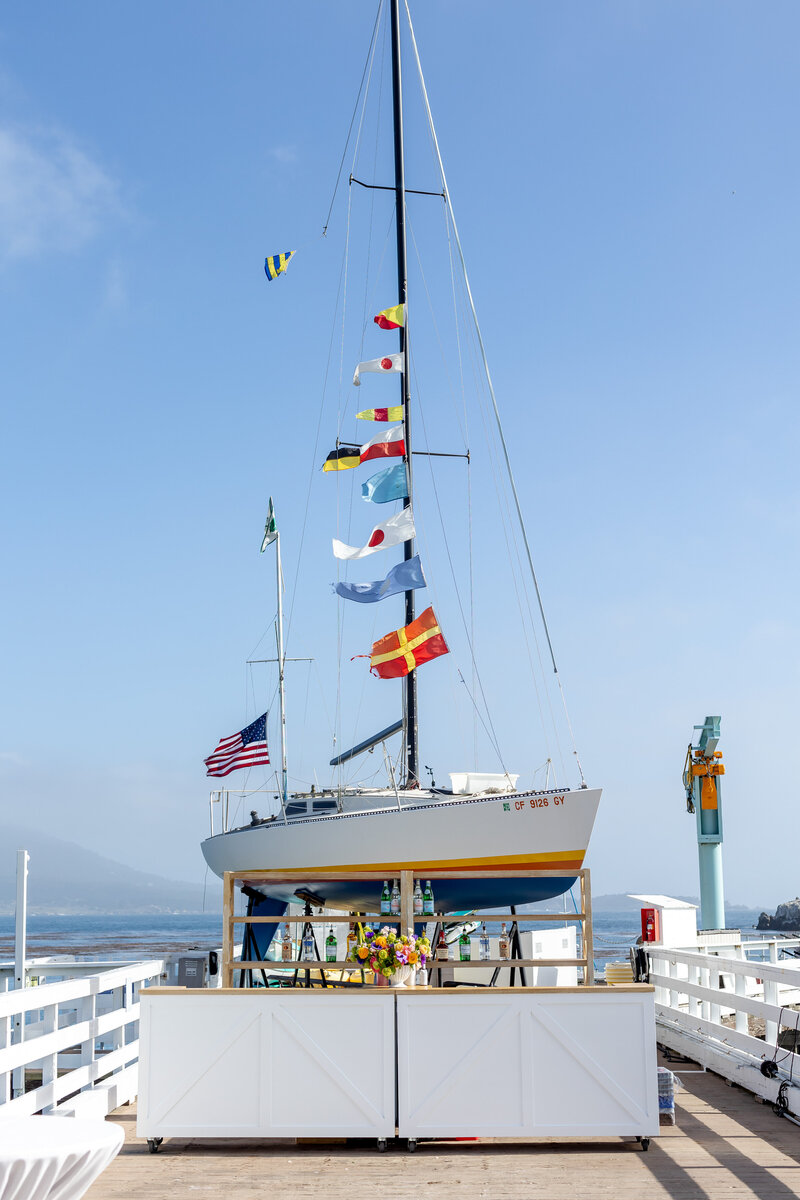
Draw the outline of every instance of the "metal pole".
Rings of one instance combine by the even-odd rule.
[[[279,709],[282,783],[282,802],[284,810],[288,800],[288,781],[286,739],[285,701],[284,675],[285,671],[285,663],[283,637],[282,570],[280,548],[280,532],[276,536],[277,615],[277,651],[279,675]]]
[[[27,920],[27,886],[29,855],[26,850],[20,848],[17,852],[16,863],[15,951],[14,988],[24,991],[26,984],[26,965],[27,953],[26,942]],[[12,1073],[12,1098],[25,1094],[25,1067],[19,1067]],[[13,1018],[13,1042],[18,1043],[24,1041],[24,1013],[20,1011]]]
[[[404,508],[411,507],[413,491],[410,408],[409,399],[409,354],[407,296],[407,256],[406,251],[404,163],[399,0],[391,0],[394,156],[395,167],[397,265],[399,302],[406,306],[404,325],[399,331],[401,353],[405,355],[402,379],[402,399],[404,407],[404,425],[405,459],[408,483],[408,495],[404,502]],[[419,776],[416,672],[412,670],[405,678],[405,718],[407,757],[406,787],[417,785]],[[415,616],[414,590],[405,591],[405,625],[411,624]],[[407,562],[415,555],[414,539],[404,542],[404,558]]]

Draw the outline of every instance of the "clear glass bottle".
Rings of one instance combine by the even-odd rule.
[[[380,904],[380,915],[390,915],[391,911],[391,894],[388,883],[388,880],[384,880]]]
[[[469,934],[465,928],[459,938],[459,961],[469,961],[471,958],[471,942]]]
[[[390,909],[391,915],[400,915],[400,898],[399,881],[395,879],[392,887],[390,903]]]
[[[281,945],[281,957],[283,962],[291,962],[293,959],[293,944],[289,924],[286,924],[284,934]]]
[[[445,936],[443,927],[440,931],[436,949],[436,957],[437,961],[447,961],[449,958],[449,948]]]
[[[331,926],[326,942],[326,962],[333,962],[337,961],[338,946],[337,939]]]
[[[314,961],[316,957],[313,930],[309,924],[306,928],[302,941],[302,957],[304,961]]]
[[[510,959],[510,943],[505,921],[503,922],[501,927],[501,931],[499,941],[499,957],[502,959]]]
[[[416,880],[413,896],[413,909],[415,917],[423,915],[423,895],[420,880]]]
[[[423,907],[422,911],[423,915],[434,915],[434,897],[431,885],[431,881],[427,879],[423,897]]]
[[[479,943],[480,957],[480,961],[490,961],[490,943],[486,928],[485,921],[482,925]]]

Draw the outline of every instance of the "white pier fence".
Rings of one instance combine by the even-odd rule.
[[[133,963],[126,963],[86,975],[87,963],[68,965],[85,973],[71,978],[8,990],[8,973],[0,974],[0,1122],[3,1116],[42,1113],[103,1116],[136,1097],[138,1088],[139,1022],[139,994],[141,987],[161,983],[166,964],[161,958]],[[73,974],[64,964],[50,963],[39,965],[28,963],[28,975],[42,978],[50,974]]]
[[[778,1107],[793,1118],[800,1118],[800,1055],[778,1044],[779,1029],[795,1030],[800,1022],[800,1012],[790,1006],[800,1005],[800,962],[778,959],[777,943],[769,943],[770,962],[754,961],[744,958],[648,946],[651,965],[650,982],[655,985],[657,1036],[659,1043],[740,1085]],[[766,1024],[764,1041],[750,1033],[748,1016],[762,1018]],[[771,1078],[762,1073],[761,1063],[774,1060],[776,1075]],[[733,1016],[733,1026],[723,1024],[723,1017]]]

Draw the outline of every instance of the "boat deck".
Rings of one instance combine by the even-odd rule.
[[[614,1139],[604,1140],[519,1142],[503,1139],[422,1142],[415,1154],[408,1154],[401,1142],[380,1155],[373,1142],[311,1143],[172,1139],[151,1156],[144,1141],[135,1137],[135,1107],[120,1108],[109,1118],[125,1127],[126,1139],[122,1153],[87,1193],[88,1200],[168,1200],[191,1195],[235,1195],[237,1200],[325,1196],[327,1200],[373,1200],[373,1196],[458,1198],[488,1197],[492,1200],[593,1200],[678,1198],[685,1200],[732,1200],[751,1196],[761,1200],[795,1200],[800,1194],[800,1128],[712,1073],[692,1073],[693,1067],[680,1065],[676,1070],[685,1088],[676,1097],[677,1125],[664,1127],[645,1154],[636,1143]]]

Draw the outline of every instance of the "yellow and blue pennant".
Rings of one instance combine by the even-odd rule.
[[[290,251],[273,255],[265,258],[265,274],[269,280],[277,278],[279,274],[285,272],[289,262],[295,252]]]

